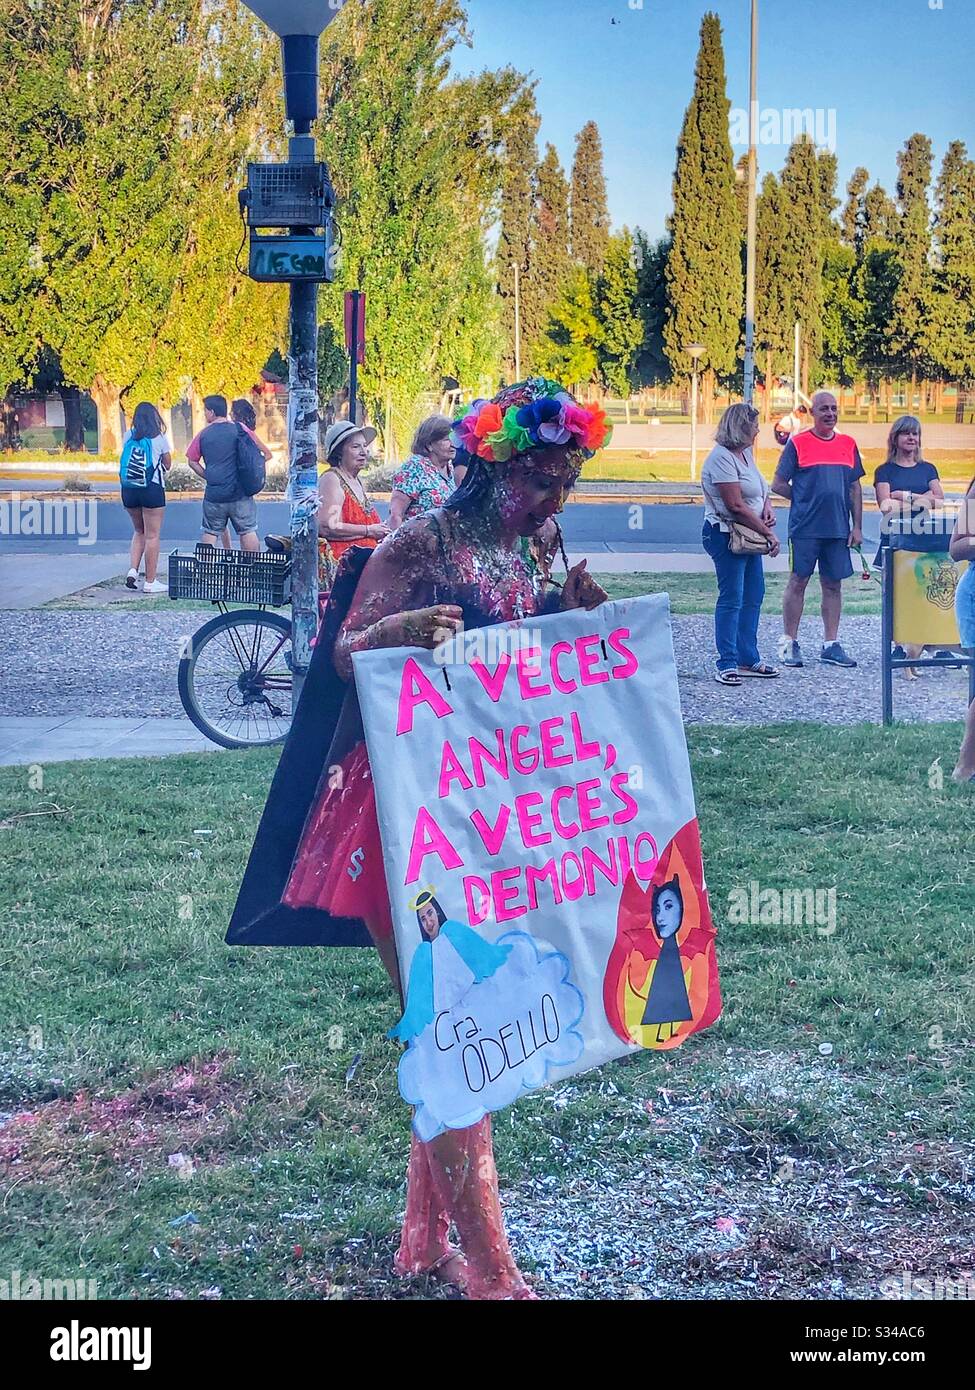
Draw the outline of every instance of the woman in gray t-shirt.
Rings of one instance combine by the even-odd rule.
[[[757,532],[769,541],[769,555],[778,555],[780,547],[774,533],[775,520],[768,485],[757,468],[753,451],[759,428],[759,413],[747,404],[736,404],[726,408],[715,434],[716,443],[704,463],[701,479],[706,510],[701,542],[715,565],[719,592],[715,610],[715,640],[718,654],[716,680],[723,685],[740,685],[745,677],[776,678],[779,671],[761,661],[757,643],[758,622],[766,589],[761,554],[735,555],[728,546],[732,521]]]

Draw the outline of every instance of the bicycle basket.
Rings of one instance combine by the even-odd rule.
[[[172,553],[169,558],[169,597],[277,606],[283,606],[291,601],[291,562],[288,557],[264,552],[223,551],[209,545],[198,545],[194,555]]]

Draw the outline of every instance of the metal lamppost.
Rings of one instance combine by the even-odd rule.
[[[696,480],[697,472],[697,428],[698,406],[698,362],[705,349],[704,344],[694,343],[686,346],[685,350],[692,360],[691,439],[691,452],[690,475],[692,481]]]
[[[753,403],[755,375],[755,350],[756,260],[757,218],[756,188],[757,182],[757,155],[756,146],[758,115],[757,88],[758,28],[758,0],[751,0],[750,96],[749,101],[749,134],[747,206],[746,270],[745,344],[744,365],[744,400],[748,405]],[[766,382],[766,394],[771,390],[771,382]]]
[[[318,284],[334,279],[331,249],[331,213],[335,202],[325,164],[318,162],[311,127],[318,114],[319,35],[339,10],[327,0],[244,0],[248,8],[281,38],[286,119],[294,123],[286,163],[248,165],[248,186],[240,195],[250,233],[249,274],[257,280],[290,284],[288,421],[292,553],[292,653],[296,699],[300,694],[317,628],[317,541],[318,473],[317,304]],[[261,237],[256,228],[288,229]]]

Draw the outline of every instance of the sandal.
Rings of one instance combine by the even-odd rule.
[[[778,678],[780,673],[776,668],[764,663],[760,663],[753,667],[738,667],[738,674],[743,677],[762,678],[767,679]]]
[[[720,670],[715,673],[714,679],[718,683],[727,686],[739,686],[743,683],[739,674],[732,670],[724,671]]]

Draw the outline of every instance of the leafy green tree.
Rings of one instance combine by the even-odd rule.
[[[738,351],[743,300],[739,222],[732,151],[729,137],[725,71],[720,20],[710,12],[703,17],[693,96],[686,112],[678,146],[670,230],[672,242],[667,270],[668,312],[664,330],[666,350],[674,374],[684,378],[690,369],[686,346],[697,341],[706,349],[701,357],[705,418],[710,418],[716,375],[726,375],[734,371]]]
[[[577,266],[571,273],[565,289],[551,311],[547,335],[538,345],[535,355],[536,370],[569,386],[586,387],[595,375],[598,367],[598,352],[601,342],[600,324],[596,314],[590,280],[583,266]]]
[[[636,306],[642,324],[642,335],[634,367],[635,379],[641,387],[661,384],[670,380],[670,366],[664,346],[664,328],[667,312],[666,270],[670,252],[670,241],[665,237],[652,243],[642,229],[637,229],[635,236],[635,258],[637,273],[637,287]]]
[[[596,123],[589,120],[577,136],[571,179],[570,216],[572,258],[592,275],[598,275],[605,257],[609,234],[609,224],[601,138]]]
[[[484,265],[484,244],[488,223],[498,215],[510,121],[520,119],[525,80],[510,69],[457,80],[450,75],[450,53],[465,33],[459,0],[432,0],[420,7],[411,0],[367,0],[346,6],[324,33],[320,143],[329,163],[339,202],[342,255],[337,281],[321,295],[323,316],[337,326],[342,323],[342,291],[358,287],[367,294],[367,341],[360,387],[376,419],[384,420],[389,406],[396,448],[405,441],[443,375],[451,371],[467,385],[496,372],[500,344],[496,331],[495,274]]]
[[[601,273],[596,283],[595,306],[599,325],[598,368],[605,387],[617,397],[628,400],[634,383],[633,374],[637,353],[643,339],[643,325],[638,309],[638,278],[634,258],[634,243],[629,231],[625,227],[621,232],[610,237]]]
[[[846,387],[853,386],[857,379],[863,330],[864,305],[859,295],[858,261],[854,247],[834,238],[827,242],[823,270],[823,326],[822,367],[825,380]]]

